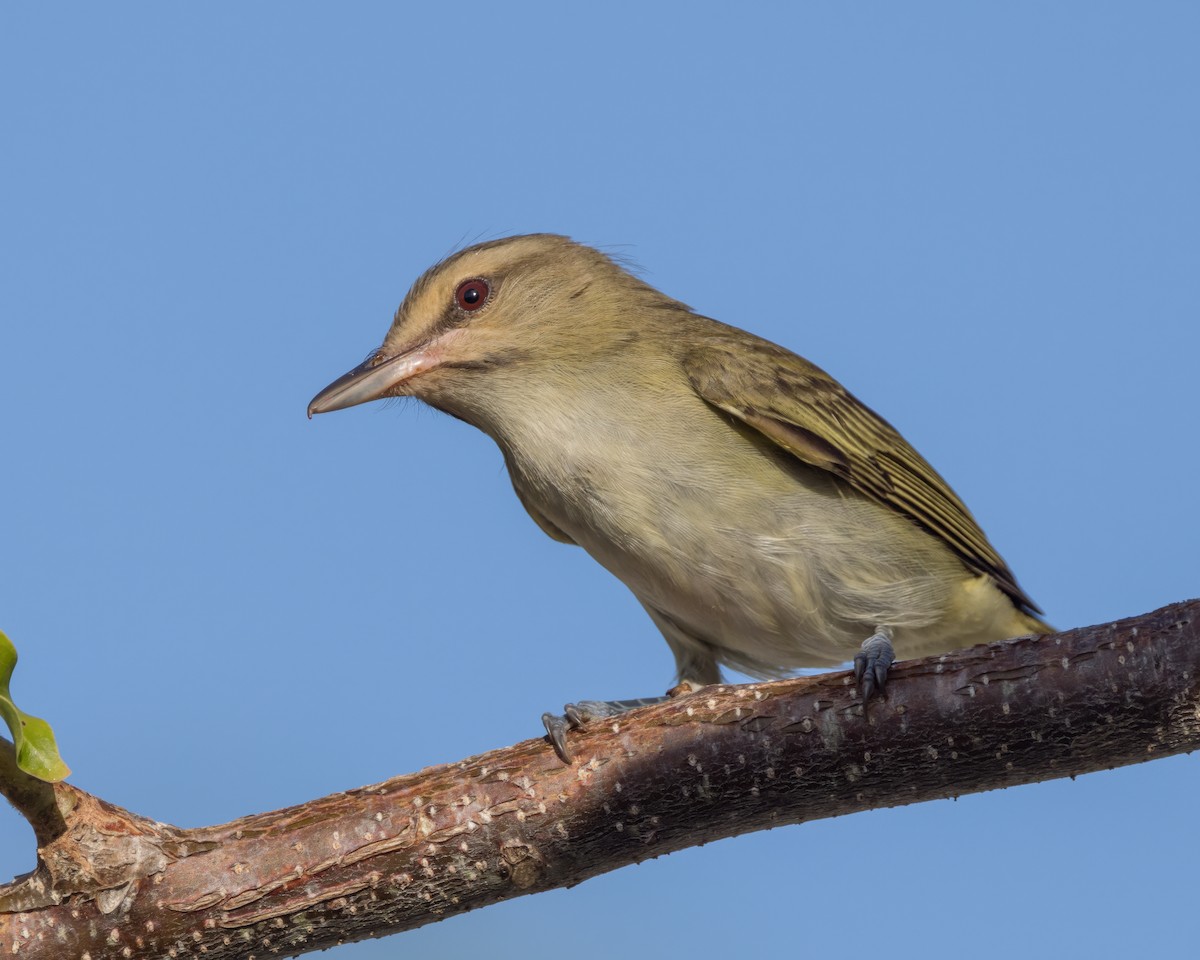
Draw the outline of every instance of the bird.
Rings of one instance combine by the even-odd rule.
[[[309,416],[385,397],[414,397],[483,431],[497,443],[518,499],[540,529],[556,541],[580,546],[633,592],[675,656],[677,694],[722,681],[722,665],[756,678],[783,677],[799,668],[834,667],[852,660],[864,703],[883,692],[892,661],[1051,630],[961,500],[899,432],[822,369],[780,345],[700,314],[645,282],[615,257],[564,236],[549,233],[512,236],[468,246],[431,266],[412,284],[378,350],[312,398]],[[562,762],[571,763],[570,730],[665,697],[580,701],[541,718]]]

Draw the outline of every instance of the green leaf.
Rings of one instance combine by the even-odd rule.
[[[4,633],[0,630],[0,714],[11,731],[19,768],[30,775],[47,782],[57,782],[69,775],[70,770],[60,757],[52,729],[46,721],[20,711],[13,702],[9,690],[9,683],[18,658],[16,649]]]

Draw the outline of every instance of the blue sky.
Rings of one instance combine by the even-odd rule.
[[[999,4],[586,5],[476,4],[5,5],[0,15],[4,203],[0,224],[0,624],[22,652],[13,690],[21,707],[52,720],[77,785],[152,817],[190,827],[282,806],[538,735],[540,713],[575,698],[654,695],[671,681],[671,655],[630,594],[581,552],[547,540],[519,508],[494,445],[469,427],[413,403],[374,405],[306,421],[309,397],[377,345],[409,283],[430,263],[469,240],[533,231],[560,231],[636,259],[649,281],[704,313],[753,330],[810,357],[900,428],[957,489],[1051,622],[1064,627],[1107,621],[1196,595],[1196,357],[1200,350],[1200,138],[1195,4]],[[514,957],[563,951],[575,960],[666,952],[887,952],[889,957],[1162,954],[1194,948],[1195,872],[1197,759],[1186,756],[1081,778],[791,827],[706,846],[383,941],[340,948],[338,957]],[[10,809],[0,809],[0,874],[32,867],[32,838]]]

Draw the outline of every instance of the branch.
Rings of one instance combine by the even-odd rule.
[[[294,807],[206,828],[183,830],[140,818],[65,784],[34,787],[0,755],[0,788],[34,822],[39,844],[38,868],[0,889],[0,954],[32,958],[244,957],[300,953],[411,928],[511,897],[572,884],[613,869],[715,839],[792,823],[1086,773],[1183,752],[1200,747],[1200,600],[1119,622],[978,647],[894,666],[886,698],[864,710],[847,672],[752,685],[720,685],[572,734],[577,764],[563,767],[545,740],[535,740]]]

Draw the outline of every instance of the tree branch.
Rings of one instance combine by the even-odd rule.
[[[1200,600],[1115,623],[979,647],[894,666],[886,700],[872,702],[868,717],[846,672],[762,684],[717,686],[571,734],[577,763],[563,767],[545,740],[535,740],[381,783],[210,828],[182,830],[140,818],[65,784],[34,787],[0,754],[0,789],[36,824],[39,867],[0,889],[0,954],[30,958],[247,957],[299,953],[407,929],[511,897],[576,883],[609,870],[703,842],[780,825],[1074,775],[1189,751],[1200,745]]]

